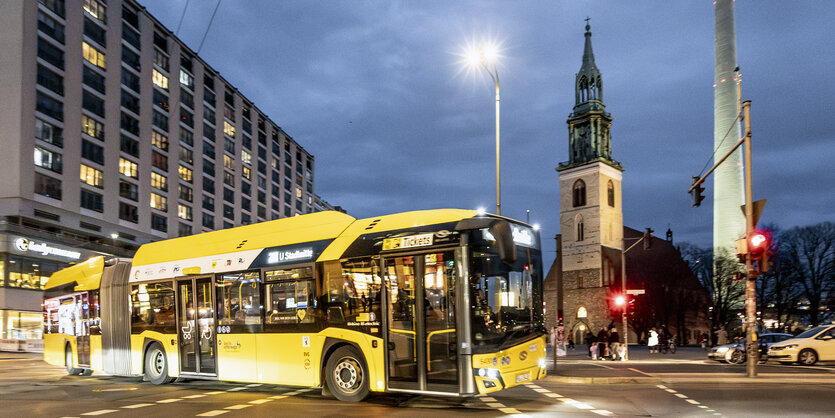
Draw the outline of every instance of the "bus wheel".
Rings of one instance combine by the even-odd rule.
[[[78,368],[73,368],[73,360],[72,349],[68,344],[65,349],[65,365],[68,375],[78,375],[82,373],[84,369]]]
[[[326,367],[326,380],[329,391],[340,401],[357,402],[366,398],[370,392],[368,380],[368,373],[363,358],[353,346],[344,346],[339,348],[329,357]]]
[[[156,385],[167,384],[174,380],[168,376],[168,370],[166,353],[159,343],[153,343],[147,348],[145,359],[145,375],[147,380]]]

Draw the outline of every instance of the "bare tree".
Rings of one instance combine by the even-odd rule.
[[[711,329],[715,329],[722,325],[727,325],[734,319],[733,312],[744,307],[744,283],[736,281],[734,273],[741,271],[741,266],[736,257],[724,248],[718,248],[715,255],[710,249],[703,248],[687,243],[682,243],[679,248],[683,258],[709,294],[711,300],[712,308],[710,317]]]
[[[788,278],[799,285],[810,324],[814,325],[822,323],[832,315],[832,303],[835,292],[835,225],[831,222],[824,222],[815,225],[803,227],[795,227],[784,232],[779,236],[780,246],[779,254],[781,262],[781,266]]]

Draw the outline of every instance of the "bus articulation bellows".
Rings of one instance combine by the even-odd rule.
[[[133,260],[95,258],[55,273],[47,282],[44,303],[44,359],[51,364],[65,366],[69,374],[88,374],[94,371],[123,376],[143,376],[157,385],[181,378],[321,387],[343,401],[359,401],[372,392],[402,392],[463,396],[493,392],[545,376],[546,351],[543,322],[541,251],[537,232],[524,223],[467,210],[444,209],[402,213],[359,220],[339,212],[322,212],[141,245]]]

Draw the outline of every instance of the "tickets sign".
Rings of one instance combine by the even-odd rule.
[[[433,244],[433,233],[428,233],[426,234],[415,235],[404,237],[392,238],[388,238],[383,241],[383,251],[391,250],[430,246]]]

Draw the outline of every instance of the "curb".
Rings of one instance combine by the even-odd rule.
[[[557,376],[549,375],[544,378],[544,380],[555,383],[582,384],[655,384],[662,383],[663,379],[656,377],[642,377],[638,376],[634,377],[584,377],[562,376]]]

